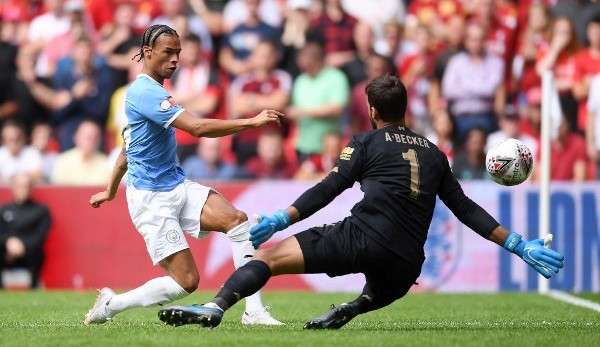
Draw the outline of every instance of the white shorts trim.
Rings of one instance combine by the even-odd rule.
[[[128,185],[126,192],[129,212],[132,222],[145,241],[147,250],[154,265],[171,255],[185,249],[190,248],[184,235],[186,233],[195,238],[205,237],[208,233],[201,230],[200,221],[200,215],[209,195],[211,188],[186,180],[170,191],[164,192],[158,192],[136,189],[133,185]]]

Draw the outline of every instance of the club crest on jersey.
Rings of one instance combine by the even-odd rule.
[[[176,102],[174,100],[170,95],[169,97],[161,102],[160,107],[161,110],[166,111],[175,106],[176,106]]]
[[[504,172],[515,159],[514,158],[504,157],[497,157],[492,160],[489,166],[492,166],[488,168],[490,172],[491,173],[495,175],[502,175]]]
[[[350,147],[345,147],[342,151],[340,155],[340,159],[343,160],[350,160],[353,153],[354,152],[354,148]]]

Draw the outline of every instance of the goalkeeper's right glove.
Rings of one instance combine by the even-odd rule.
[[[513,253],[516,254],[539,273],[546,278],[550,278],[555,274],[559,272],[559,269],[564,267],[564,256],[554,250],[544,247],[544,241],[541,239],[530,241],[523,240],[521,235],[513,232],[506,239],[503,247]]]

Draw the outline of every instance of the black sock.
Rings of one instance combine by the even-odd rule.
[[[356,314],[360,314],[368,312],[373,310],[373,302],[372,298],[367,295],[363,293],[358,297],[352,301],[347,303],[348,305],[352,305],[355,310]]]
[[[391,292],[381,293],[383,292],[374,293],[371,289],[368,284],[366,284],[361,295],[352,301],[346,304],[352,305],[354,310],[355,310],[356,314],[360,314],[368,312],[379,309],[383,307],[387,306],[399,298],[403,296],[405,292],[400,291],[396,292]]]
[[[226,310],[240,300],[255,293],[265,285],[271,276],[271,272],[267,264],[259,260],[253,260],[236,270],[225,283],[219,292],[212,301],[224,310]]]

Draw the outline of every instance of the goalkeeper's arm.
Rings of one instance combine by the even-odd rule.
[[[438,193],[442,200],[460,221],[483,237],[496,243],[512,253],[516,254],[546,278],[550,278],[564,266],[564,258],[560,253],[544,247],[544,241],[540,239],[529,241],[524,240],[521,235],[509,231],[504,228],[488,213],[480,206],[465,195],[460,185],[447,164],[447,168]]]

